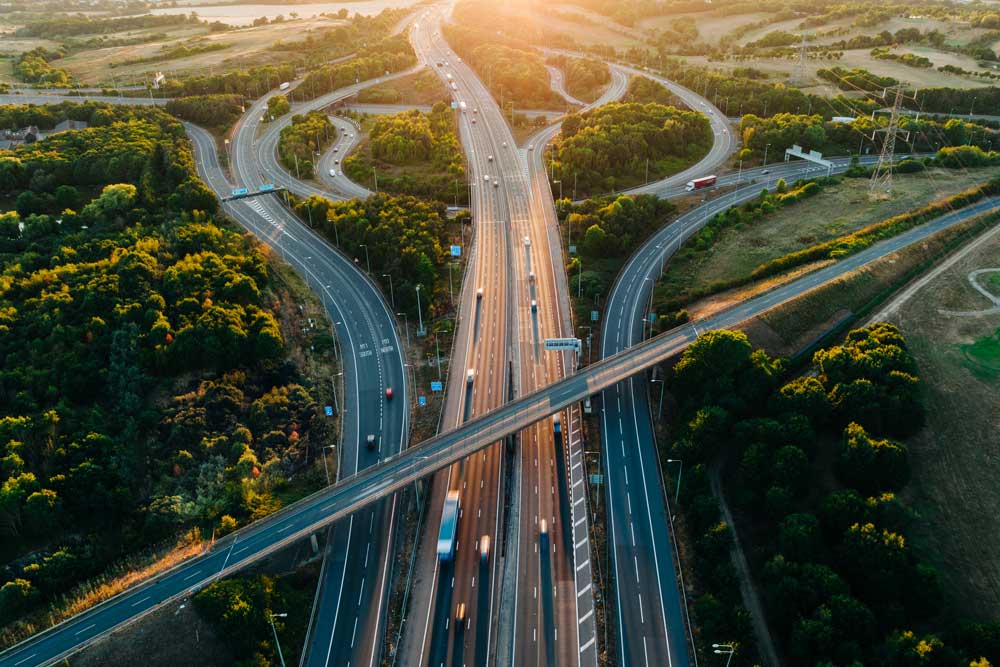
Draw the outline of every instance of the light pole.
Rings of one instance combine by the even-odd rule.
[[[328,445],[323,447],[323,453],[322,457],[323,459],[326,476],[327,484],[328,486],[332,483],[330,478],[327,461],[327,457],[326,450],[330,449],[335,447],[335,445]]]
[[[659,401],[658,406],[658,417],[662,417],[662,406],[664,391],[664,381],[661,379],[651,378],[650,383],[659,383],[661,386]]]
[[[733,655],[736,649],[731,645],[723,644],[713,644],[714,652],[716,654],[726,654],[730,657],[727,658],[726,667],[728,667],[731,661]]]
[[[681,481],[683,469],[683,461],[679,459],[667,459],[666,463],[679,463],[679,470],[677,483],[675,493],[675,506],[679,501],[679,492]],[[662,407],[662,392],[663,380],[658,380],[661,384],[661,409]]]
[[[971,103],[970,102],[970,107],[969,116],[972,117],[973,115],[974,104],[978,96],[974,96]]]
[[[408,318],[407,314],[402,312],[396,313],[397,317],[404,317],[405,332],[408,346],[410,345],[410,337],[408,325]]]
[[[359,246],[365,249],[367,270],[370,275],[371,272],[370,258],[369,256],[368,247],[366,244],[362,244]]]
[[[422,319],[422,314],[420,302],[420,293],[421,285],[417,283],[416,288],[416,293],[418,312],[418,321],[417,338],[422,337],[426,335],[426,330],[423,324]]]
[[[763,163],[762,168],[767,166],[766,165],[767,153],[769,148],[771,144],[770,143],[766,144],[763,160]]]
[[[373,165],[372,171],[373,170],[374,185],[375,189],[375,193],[378,194],[378,190],[377,173],[376,169]]]
[[[737,186],[738,188],[741,182],[742,166],[742,160],[743,159],[739,160],[739,168],[738,175]]]
[[[393,309],[395,309],[394,292],[393,283],[391,274],[384,273],[381,277],[388,277],[390,284],[390,292],[391,302]]]
[[[417,396],[416,373],[416,369],[415,365],[406,363],[405,362],[404,366],[410,369],[410,374],[413,385],[413,394],[415,398]]]
[[[271,625],[275,640],[279,659],[282,667],[286,667],[281,649],[280,644],[274,623],[274,618],[283,618],[287,617],[287,613],[274,614],[269,611],[267,613],[268,619]]]
[[[559,185],[559,191],[560,195],[559,199],[562,200],[563,198],[562,181],[561,179],[559,180],[554,180],[553,183]]]

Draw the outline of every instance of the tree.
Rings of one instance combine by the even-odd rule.
[[[910,471],[906,447],[900,443],[885,439],[879,440],[871,438],[862,426],[856,423],[852,423],[845,429],[837,467],[838,476],[846,483],[865,493],[872,494],[887,490],[899,490],[909,481]]]
[[[782,520],[779,531],[779,552],[791,561],[806,562],[816,559],[822,552],[822,537],[818,520],[814,515],[805,513],[798,513],[789,515]]]

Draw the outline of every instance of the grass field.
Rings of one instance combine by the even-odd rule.
[[[707,287],[718,281],[734,279],[748,274],[761,263],[827,240],[848,234],[870,224],[916,208],[981,183],[1000,173],[1000,167],[967,171],[935,169],[921,174],[896,175],[896,193],[890,201],[874,203],[868,200],[868,179],[844,178],[839,184],[825,186],[820,194],[782,208],[752,225],[740,225],[724,230],[712,247],[702,253],[688,252],[685,246],[670,262],[658,289],[660,294],[678,294]]]
[[[647,18],[639,22],[639,27],[646,30],[658,30],[669,29],[672,22],[680,18],[690,18],[694,20],[703,41],[712,44],[718,43],[721,37],[726,35],[736,28],[762,20],[768,17],[768,13],[758,13],[727,15],[718,15],[711,12],[697,12],[691,13],[674,14],[667,16]]]
[[[945,590],[955,606],[1000,620],[1000,561],[994,556],[1000,548],[1000,532],[994,529],[1000,510],[1000,487],[996,482],[1000,469],[997,434],[1000,424],[1000,344],[1000,314],[980,317],[945,316],[939,310],[975,310],[991,306],[987,300],[971,288],[966,275],[972,270],[999,266],[1000,235],[995,235],[913,295],[890,320],[902,328],[925,381],[928,427],[908,442],[913,462],[913,479],[907,495],[914,509],[924,520],[916,523],[911,542],[921,559],[935,564],[945,576]],[[1000,281],[984,282],[1000,293]]]
[[[433,72],[425,70],[366,89],[360,92],[357,99],[359,104],[387,104],[430,105],[443,100],[448,101],[450,97],[446,88],[437,75]]]
[[[269,50],[272,45],[280,41],[293,42],[301,39],[310,31],[337,25],[339,21],[323,18],[297,20],[257,27],[248,27],[221,33],[208,33],[206,28],[187,26],[167,32],[168,39],[133,45],[81,50],[57,62],[84,84],[111,84],[114,77],[119,84],[146,81],[151,72],[162,71],[175,75],[188,73],[207,74],[227,68],[230,64],[242,67],[279,62],[284,56],[283,52]],[[193,38],[197,39],[196,44],[225,45],[223,49],[182,58],[123,64],[139,60],[155,58],[165,49],[181,44]],[[112,38],[125,36],[121,33],[108,36]],[[0,39],[0,52],[4,47],[4,41]]]

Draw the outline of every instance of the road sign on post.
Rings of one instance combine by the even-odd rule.
[[[461,257],[461,245],[450,245],[451,257]]]
[[[431,381],[431,388],[432,392],[439,392],[443,391],[443,383],[440,381]]]
[[[546,350],[564,351],[571,350],[579,353],[582,348],[581,340],[576,338],[552,338],[545,340],[544,346]]]

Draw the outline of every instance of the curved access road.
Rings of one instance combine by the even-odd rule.
[[[978,216],[1000,212],[1000,198],[989,198],[914,228],[702,320],[684,325],[640,343],[625,351],[599,361],[575,373],[406,450],[295,503],[216,542],[209,550],[162,573],[1,653],[0,667],[35,667],[52,664],[166,603],[185,597],[212,580],[243,567],[343,517],[377,503],[407,485],[483,449],[582,400],[642,372],[685,349],[704,330],[732,327],[856,271],[876,260]]]
[[[306,247],[283,254],[292,261],[321,263],[325,271],[321,289],[335,307],[331,315],[338,324],[337,334],[344,351],[345,388],[343,445],[340,451],[340,476],[350,476],[407,446],[409,409],[412,398],[407,386],[404,356],[393,310],[373,280],[363,272],[366,259],[347,257],[310,229],[273,197],[261,197],[246,204],[236,201],[228,206],[234,216],[243,208],[286,235],[290,229],[305,241]],[[337,523],[331,530],[308,652],[309,664],[372,665],[380,660],[397,505],[395,497]],[[279,92],[274,91],[255,101],[237,125],[231,149],[231,168],[236,184],[254,191],[263,183],[300,184],[277,167],[273,150],[271,168],[260,159],[260,148],[254,140],[269,97]],[[375,435],[375,445],[369,448],[365,442],[369,435]],[[312,103],[319,109],[328,101],[321,99]],[[385,394],[390,387],[395,395],[390,401]],[[276,120],[267,131],[276,130]],[[209,183],[218,190],[223,184]],[[330,95],[348,94],[340,90]]]

